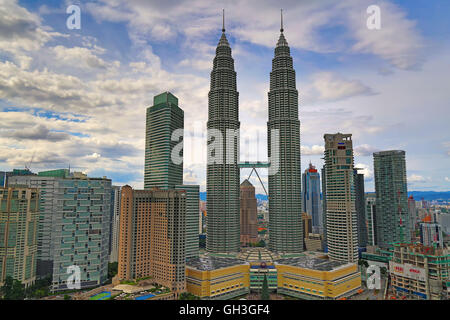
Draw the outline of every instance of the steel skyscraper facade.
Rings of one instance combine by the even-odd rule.
[[[359,247],[362,248],[367,246],[367,231],[365,209],[365,203],[364,180],[364,175],[358,173],[357,168],[354,168],[354,178],[355,200],[355,208],[357,217],[357,221],[358,243]]]
[[[302,175],[302,211],[307,213],[311,216],[312,220],[312,233],[320,233],[322,230],[322,209],[320,191],[320,175],[317,169],[310,163],[309,166]]]
[[[389,247],[391,243],[400,241],[407,242],[411,242],[410,221],[408,211],[407,188],[405,151],[399,150],[393,150],[389,151],[383,151],[374,153],[374,174],[376,197],[377,242],[380,247]]]
[[[239,137],[238,133],[240,128],[238,102],[238,95],[236,81],[236,73],[234,69],[234,61],[231,54],[231,48],[225,34],[225,29],[223,25],[221,39],[216,49],[216,55],[213,62],[213,69],[211,73],[211,80],[210,91],[208,95],[208,120],[207,124],[208,134],[207,195],[207,229],[206,248],[208,252],[217,253],[231,253],[240,251],[240,170],[238,165],[239,153]]]
[[[172,151],[183,138],[183,134],[181,130],[181,140],[172,141],[172,135],[175,130],[184,128],[184,112],[178,105],[178,100],[174,95],[169,92],[164,92],[154,97],[154,106],[147,108],[146,119],[146,135],[145,158],[144,185],[144,189],[150,189],[153,187],[158,187],[162,189],[167,189],[174,188],[174,186],[183,184],[183,162],[179,163],[174,163],[171,158]],[[180,155],[182,158],[182,149]]]
[[[275,55],[272,61],[272,71],[270,75],[270,90],[268,94],[268,104],[269,108],[267,125],[268,131],[268,155],[271,166],[269,170],[269,250],[276,252],[303,252],[301,189],[300,129],[300,124],[298,112],[298,92],[296,88],[295,73],[293,66],[293,60],[290,54],[290,49],[283,33],[283,24],[281,23],[280,36],[274,51]],[[278,141],[272,141],[278,137]]]

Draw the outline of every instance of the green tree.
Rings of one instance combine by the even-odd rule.
[[[2,296],[4,300],[23,300],[25,297],[25,291],[23,286],[21,282],[12,278],[11,276],[7,276],[4,283],[3,287],[1,287],[0,291]]]
[[[47,278],[35,280],[37,281],[31,286],[25,289],[25,296],[28,298],[41,298],[50,295],[50,287],[52,279],[52,278],[53,277],[49,276]]]
[[[266,275],[264,274],[263,284],[262,285],[261,300],[270,300],[268,285],[268,283]]]
[[[179,300],[200,300],[200,297],[197,296],[191,293],[187,292],[184,292],[179,295]]]
[[[71,300],[71,296],[66,294],[64,296],[64,300]]]
[[[111,279],[117,274],[118,270],[118,262],[114,262],[112,263],[108,263],[108,278]]]

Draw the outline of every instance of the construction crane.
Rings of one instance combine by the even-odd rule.
[[[31,158],[30,163],[29,161],[28,165],[29,166],[25,165],[25,169],[28,169],[26,170],[31,171],[31,166],[33,162],[35,154],[35,151],[34,151]]]

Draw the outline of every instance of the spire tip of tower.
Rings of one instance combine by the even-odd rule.
[[[223,11],[223,22],[222,31],[224,34],[225,30],[225,19],[224,8]]]
[[[280,32],[282,33],[284,31],[283,24],[283,9],[280,9],[281,13],[281,25]]]

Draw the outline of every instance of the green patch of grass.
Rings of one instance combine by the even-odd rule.
[[[95,295],[89,298],[89,300],[106,300],[104,299],[110,295],[110,293],[101,293],[96,295]]]

